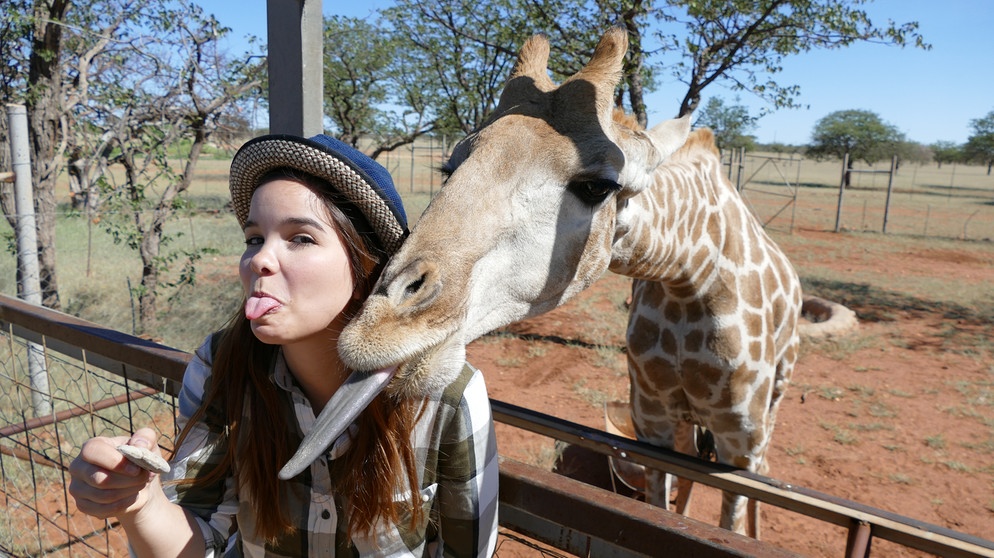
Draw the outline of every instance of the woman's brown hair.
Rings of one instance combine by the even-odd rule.
[[[202,476],[178,482],[195,486],[208,486],[234,474],[240,489],[250,492],[258,537],[271,542],[295,529],[288,515],[285,495],[291,492],[277,474],[296,449],[293,444],[299,441],[283,410],[285,396],[270,379],[280,346],[263,344],[253,334],[241,307],[221,332],[213,349],[212,371],[202,404],[179,435],[176,447],[187,437],[193,424],[203,420],[221,436],[226,448],[220,463]],[[393,494],[406,483],[410,489],[410,518],[412,527],[422,520],[417,464],[411,442],[411,436],[421,402],[416,400],[398,400],[381,392],[357,419],[358,427],[348,451],[333,463],[333,489],[348,500],[348,533],[370,533],[380,520],[398,524],[400,515]],[[310,188],[323,199],[348,254],[356,296],[344,311],[351,318],[370,292],[385,264],[386,257],[363,238],[372,230],[328,184],[319,178],[286,169],[281,169],[263,176],[259,185],[278,178],[294,180]],[[248,424],[242,424],[247,412]]]

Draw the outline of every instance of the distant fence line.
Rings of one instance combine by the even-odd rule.
[[[401,193],[427,192],[432,195],[441,187],[442,179],[438,169],[447,159],[454,142],[447,136],[438,137],[426,136],[419,139],[415,142],[381,154],[377,159],[380,164],[387,168],[394,180],[395,185]],[[371,147],[368,142],[360,141],[359,147],[368,153]]]
[[[873,232],[965,240],[994,240],[994,176],[988,176],[984,166],[948,164],[941,168],[934,164],[906,163],[902,165],[895,159],[875,166],[855,165],[851,172],[849,188],[842,188],[846,161],[818,161],[794,155],[755,154],[733,151],[725,154],[723,162],[729,178],[764,223],[778,229],[792,230],[796,220],[799,226],[821,230]],[[784,212],[784,196],[791,197],[789,213]]]
[[[723,159],[730,180],[739,189],[762,221],[775,229],[793,230],[794,225],[821,230],[875,232],[966,240],[994,240],[994,176],[987,175],[986,166],[885,161],[872,165],[856,163],[851,176],[851,186],[841,192],[840,183],[844,162],[837,160],[818,161],[795,154],[787,154],[728,151]],[[441,186],[439,168],[445,161],[452,146],[451,138],[426,138],[381,156],[379,162],[387,167],[402,195],[427,193],[432,196]]]
[[[794,154],[787,154],[728,151],[723,158],[730,180],[747,198],[762,221],[776,229],[793,230],[793,225],[820,230],[849,230],[884,232],[887,184],[886,173],[879,173],[889,162],[870,167],[860,162],[852,178],[852,187],[846,190],[841,220],[825,219],[826,210],[833,215],[839,209],[838,190],[842,164],[839,160],[819,161]],[[994,240],[994,176],[986,175],[986,167],[980,165],[900,163],[895,169],[892,200],[893,220],[888,219],[886,233],[970,240]],[[425,136],[414,143],[380,155],[377,160],[388,169],[405,202],[424,193],[431,197],[443,186],[439,168],[447,159],[455,138]],[[196,207],[198,191],[196,183],[188,193]],[[795,201],[789,212],[784,212],[785,195]],[[210,199],[208,211],[217,211],[218,199]],[[415,220],[425,203],[415,203],[413,212]],[[215,172],[208,175],[211,181],[225,180]],[[360,142],[359,147],[368,152],[371,147],[368,142]],[[226,188],[213,196],[227,197]],[[69,207],[67,198],[59,207]]]

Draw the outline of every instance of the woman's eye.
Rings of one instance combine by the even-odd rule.
[[[246,246],[257,246],[262,244],[263,242],[262,238],[257,236],[249,236],[251,237],[246,237],[245,242]]]
[[[296,235],[291,238],[291,243],[298,244],[314,244],[315,242],[313,238],[307,235]]]
[[[620,190],[621,186],[612,180],[602,179],[592,179],[590,180],[577,180],[570,182],[567,188],[584,203],[590,206],[594,206],[599,204],[612,194]]]

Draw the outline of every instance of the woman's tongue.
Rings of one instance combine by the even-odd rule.
[[[247,299],[245,306],[245,315],[248,320],[255,320],[280,305],[277,300],[266,296],[252,296]]]

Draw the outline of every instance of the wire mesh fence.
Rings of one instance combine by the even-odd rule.
[[[994,238],[994,176],[988,175],[985,166],[948,164],[941,167],[933,163],[908,163],[891,168],[890,161],[873,165],[857,162],[850,174],[848,187],[842,188],[843,164],[839,161],[819,161],[792,155],[728,153],[724,159],[728,176],[766,227],[784,231],[792,230],[795,226],[812,230],[873,232],[931,238],[989,241]]]
[[[123,531],[106,521],[75,512],[74,501],[68,493],[69,479],[68,466],[86,440],[94,436],[128,436],[136,427],[151,426],[162,433],[166,451],[175,431],[175,397],[89,364],[85,350],[79,360],[49,349],[44,338],[36,345],[16,335],[9,328],[0,332],[0,435],[0,470],[2,474],[0,497],[6,512],[0,520],[0,554],[12,556],[119,556],[128,554]],[[33,389],[28,372],[29,353],[39,347],[49,380],[51,413],[35,417],[32,402]]]

